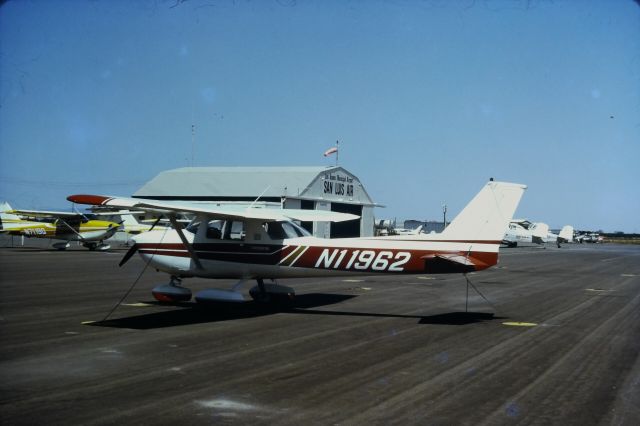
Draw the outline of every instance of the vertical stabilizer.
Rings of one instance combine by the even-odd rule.
[[[559,234],[559,238],[560,238],[565,242],[573,242],[574,228],[570,225],[565,225],[561,230]]]
[[[549,226],[544,223],[540,222],[538,223],[534,223],[530,228],[532,231],[532,236],[542,241],[542,242],[546,242],[549,232]]]
[[[511,183],[489,181],[481,190],[455,218],[441,234],[438,239],[466,241],[475,241],[492,242],[498,244],[502,241],[504,235],[526,188],[526,185]]]

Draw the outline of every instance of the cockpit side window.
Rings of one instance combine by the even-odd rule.
[[[270,239],[275,240],[282,240],[287,238],[286,234],[282,226],[281,222],[265,222],[264,226],[268,235],[269,235]]]
[[[206,234],[206,238],[211,239],[222,239],[222,234],[224,223],[224,221],[220,220],[213,220],[208,222],[207,227]]]
[[[243,241],[245,237],[244,222],[240,221],[232,221],[228,220],[230,221],[226,221],[224,229],[224,240],[238,240]]]

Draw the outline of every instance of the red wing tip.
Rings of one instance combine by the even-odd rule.
[[[98,205],[102,205],[113,198],[109,197],[95,195],[77,194],[75,195],[71,195],[67,197],[68,201],[78,204]]]

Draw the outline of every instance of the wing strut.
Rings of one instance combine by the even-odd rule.
[[[168,217],[172,225],[178,234],[182,242],[190,254],[195,264],[198,269],[204,269],[200,261],[200,260],[192,246],[187,240],[182,230],[180,223],[176,220],[176,216],[172,214],[169,214]]]
[[[74,233],[78,236],[79,240],[83,242],[85,241],[84,237],[78,232],[62,218],[59,218],[58,221],[59,221]]]

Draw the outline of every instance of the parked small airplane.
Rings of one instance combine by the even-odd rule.
[[[256,208],[206,207],[197,204],[87,195],[72,195],[67,199],[75,203],[134,209],[166,215],[175,229],[155,230],[132,237],[135,244],[122,259],[121,266],[137,251],[149,265],[171,275],[170,283],[157,286],[151,291],[157,300],[169,302],[183,301],[191,299],[191,291],[181,285],[182,279],[189,277],[218,278],[236,278],[240,280],[231,290],[211,289],[198,292],[194,298],[200,302],[228,301],[239,302],[245,301],[239,287],[247,280],[257,280],[257,285],[248,292],[256,300],[263,301],[294,297],[293,288],[276,284],[265,284],[263,280],[294,277],[343,276],[357,274],[401,274],[464,273],[486,269],[497,263],[499,246],[506,229],[526,187],[519,184],[489,181],[442,233],[404,237],[323,239],[312,236],[294,221],[326,221],[337,222],[358,219],[355,215],[328,211]],[[183,230],[175,217],[180,213],[190,213],[197,217]]]
[[[601,243],[604,241],[604,237],[600,236],[598,233],[588,232],[581,232],[576,235],[574,239],[578,242],[582,244],[583,243]]]
[[[549,231],[547,235],[546,241],[550,243],[555,243],[559,248],[561,245],[561,243],[569,243],[573,242],[574,228],[570,225],[566,225],[560,230],[559,235]]]
[[[64,240],[51,245],[60,250],[68,249],[70,241],[78,241],[91,250],[106,250],[111,247],[103,242],[114,234],[119,227],[119,223],[97,220],[92,220],[79,213],[25,210],[12,210],[6,202],[3,206],[5,211],[0,212],[0,232],[12,235],[17,235],[36,238],[45,238]],[[37,218],[40,220],[27,220],[23,218]]]
[[[515,247],[519,245],[523,246],[532,245],[541,245],[546,243],[549,232],[549,228],[547,224],[541,223],[533,223],[527,220],[521,219],[517,219],[511,221],[507,230],[502,239],[502,242],[509,247]]]

